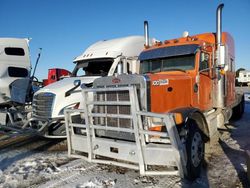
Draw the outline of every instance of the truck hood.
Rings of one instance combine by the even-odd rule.
[[[36,98],[36,100],[43,100],[38,96],[42,96],[42,97],[44,101],[44,97],[48,97],[48,99],[44,105],[36,105],[36,110],[37,112],[45,110],[43,109],[45,108],[41,107],[45,105],[48,112],[45,113],[49,113],[49,111],[51,111],[50,118],[63,118],[64,116],[63,112],[65,108],[68,108],[73,105],[73,106],[79,103],[79,108],[82,108],[82,97],[81,88],[80,86],[75,89],[70,95],[66,96],[65,97],[66,92],[73,88],[74,88],[74,81],[77,80],[81,80],[81,84],[86,84],[93,83],[93,82],[97,77],[92,76],[90,77],[76,77],[66,78],[60,81],[51,84],[41,89],[34,94],[34,98]],[[54,97],[53,96],[53,101],[50,105],[49,99],[49,96],[52,96],[50,95],[45,95],[45,93],[52,93]]]
[[[37,92],[35,94],[41,93],[44,92],[50,92],[55,94],[60,93],[64,93],[70,89],[74,87],[74,81],[77,80],[81,80],[81,84],[87,84],[91,83],[97,78],[99,78],[99,76],[92,76],[90,77],[76,77],[64,78],[64,79],[51,84],[41,89]],[[79,90],[80,90],[80,87],[76,89]]]
[[[193,82],[192,77],[186,73],[182,73],[178,74],[156,74],[148,75],[150,79],[150,84],[151,106],[151,111],[154,112],[159,113],[163,113],[171,111],[177,108],[188,107],[192,106],[192,96],[194,93],[192,84]]]

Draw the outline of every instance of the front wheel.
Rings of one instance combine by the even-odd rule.
[[[187,161],[186,168],[186,172],[185,177],[190,180],[193,180],[200,176],[201,168],[202,168],[202,164],[204,161],[204,147],[205,147],[202,133],[199,129],[197,123],[193,120],[189,120],[188,123],[188,128],[186,142]]]

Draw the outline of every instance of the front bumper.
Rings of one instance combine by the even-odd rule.
[[[69,156],[73,157],[82,158],[90,162],[93,162],[107,164],[111,164],[128,168],[139,170],[141,175],[174,175],[178,174],[183,178],[187,158],[185,148],[181,142],[174,119],[174,115],[170,113],[166,114],[162,114],[140,111],[139,106],[139,102],[137,98],[137,89],[133,86],[128,87],[110,88],[83,89],[83,94],[84,108],[81,110],[65,110],[65,121],[68,145],[68,150]],[[95,101],[95,97],[90,101],[87,93],[108,92],[112,92],[114,91],[128,91],[130,98],[126,101]],[[92,112],[96,105],[115,105],[119,106],[124,105],[129,105],[131,110],[131,114],[109,114],[105,112]],[[125,127],[118,126],[116,127],[105,125],[96,124],[100,121],[94,121],[95,117],[129,119],[133,122],[131,127]],[[130,133],[134,134],[134,140],[113,138],[100,136],[97,130],[102,131],[108,131]],[[162,123],[166,128],[166,131],[162,132],[149,130],[147,124],[144,120],[148,118],[153,118],[160,119]],[[162,143],[150,142],[148,138],[154,136],[169,140],[169,142]],[[84,119],[83,123],[74,123],[72,120],[72,114],[74,114],[77,113]],[[151,166],[159,166],[164,167],[164,170],[152,170]],[[165,170],[168,167],[177,167],[178,170]],[[81,129],[80,134],[75,129]]]

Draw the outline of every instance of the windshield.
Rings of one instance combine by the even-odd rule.
[[[176,70],[184,70],[182,71],[190,70],[194,69],[195,63],[195,55],[193,54],[189,54],[191,55],[186,55],[180,56],[170,57],[158,59],[146,60],[141,61],[140,66],[140,73],[142,74],[150,72],[156,73],[157,72],[167,71]]]
[[[72,76],[77,76],[75,77],[84,76],[104,76],[108,75],[108,73],[113,62],[113,59],[107,59],[103,60],[103,59],[101,60],[83,61],[77,62],[77,64],[74,70],[73,71]]]

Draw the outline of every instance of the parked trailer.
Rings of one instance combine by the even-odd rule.
[[[192,180],[199,176],[203,160],[204,160],[205,142],[214,141],[218,133],[217,128],[223,126],[231,117],[240,118],[244,110],[244,99],[242,95],[235,93],[235,73],[234,66],[235,60],[233,39],[229,34],[221,31],[221,16],[223,4],[217,7],[217,33],[207,33],[191,36],[187,35],[180,38],[159,42],[151,46],[145,41],[146,48],[140,55],[140,74],[111,76],[95,80],[91,89],[83,88],[82,93],[83,108],[76,110],[65,110],[67,136],[69,156],[82,158],[89,161],[126,167],[140,170],[140,174],[145,175],[178,174]],[[76,121],[72,118],[77,112],[81,117],[83,122]],[[147,22],[145,22],[145,38],[148,39]]]
[[[54,138],[66,138],[64,115],[64,109],[74,109],[83,108],[83,104],[81,94],[81,88],[91,88],[95,79],[104,76],[110,76],[116,74],[120,71],[127,73],[136,73],[139,69],[138,56],[144,47],[144,36],[129,36],[127,37],[100,41],[93,44],[74,60],[75,67],[70,77],[49,85],[35,93],[33,100],[33,111],[32,118],[28,121],[37,128],[45,137]]]

